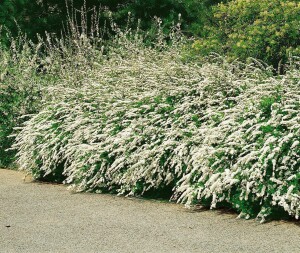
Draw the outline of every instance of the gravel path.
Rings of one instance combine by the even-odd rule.
[[[88,194],[73,194],[67,191],[65,186],[27,182],[22,181],[23,173],[5,170],[0,170],[0,253],[28,252],[32,253],[53,252],[61,253],[66,252],[156,252],[196,252],[200,253],[211,252],[258,252],[300,252],[300,223],[279,221],[267,223],[262,225],[252,220],[248,221],[235,219],[236,215],[214,211],[192,212],[179,205],[154,201],[126,198],[108,195]]]

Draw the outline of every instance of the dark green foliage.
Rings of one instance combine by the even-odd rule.
[[[54,15],[54,13],[48,12],[48,9],[42,4],[36,1],[20,0],[3,0],[0,4],[0,25],[5,26],[11,34],[12,36],[16,36],[19,32],[26,33],[30,38],[34,37],[38,33],[42,33],[47,29],[45,28],[52,25],[46,21],[49,15]]]
[[[185,33],[190,35],[194,34],[203,35],[204,29],[204,25],[208,23],[211,18],[211,7],[221,1],[219,0],[210,1],[206,0],[189,0],[185,1],[175,0],[151,0],[147,1],[137,0],[91,0],[87,1],[81,0],[72,1],[56,0],[3,0],[0,4],[0,24],[3,25],[15,36],[20,32],[25,33],[31,39],[35,40],[37,33],[44,35],[45,31],[59,35],[66,25],[67,19],[76,17],[80,20],[81,11],[86,11],[90,16],[94,7],[101,12],[106,8],[112,11],[112,16],[115,22],[120,25],[126,25],[129,12],[134,19],[133,25],[137,26],[137,20],[140,19],[141,29],[150,31],[153,24],[153,19],[156,17],[162,18],[164,27],[168,27],[179,22],[179,14],[181,14],[180,22],[182,23],[182,28]],[[103,27],[107,16],[101,14],[99,18],[100,27]],[[71,10],[74,10],[73,15]]]
[[[7,150],[12,146],[14,139],[11,135],[13,132],[13,128],[21,124],[21,122],[25,120],[25,118],[20,119],[19,117],[26,113],[34,113],[33,109],[34,99],[31,95],[29,90],[23,90],[19,88],[21,87],[11,85],[3,86],[0,85],[1,90],[0,95],[0,167],[7,167],[11,165],[14,160],[15,151]],[[27,111],[24,107],[26,103]]]
[[[18,102],[18,97],[13,88],[8,88],[5,92],[1,93],[0,94],[0,102],[1,100],[0,107],[0,167],[3,167],[8,165],[12,162],[13,156],[13,152],[5,152],[5,149],[10,148],[12,144],[12,138],[7,137],[12,133],[12,130],[14,126],[14,113],[12,112],[14,107]]]

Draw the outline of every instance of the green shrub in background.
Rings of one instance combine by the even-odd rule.
[[[156,16],[162,19],[166,26],[166,27],[170,27],[171,23],[178,22],[178,15],[181,14],[182,29],[185,34],[189,35],[193,35],[204,36],[204,26],[211,22],[212,14],[211,10],[213,6],[221,2],[227,2],[227,0],[223,1],[219,0],[187,0],[183,1],[179,0],[152,0],[148,1],[138,0],[133,1],[128,1],[128,4],[121,8],[116,12],[117,16],[119,12],[127,15],[127,12],[131,12],[137,19],[141,19],[142,25],[144,30],[149,29],[153,24],[152,19]]]
[[[299,1],[284,0],[282,1],[276,0],[272,1],[264,0],[236,0],[231,1],[226,4],[220,4],[213,8],[214,20],[214,25],[206,27],[208,35],[205,39],[201,39],[195,42],[194,48],[202,54],[207,54],[213,51],[219,53],[225,54],[231,59],[236,59],[245,60],[250,57],[260,59],[272,65],[277,68],[280,63],[286,63],[290,55],[300,55],[300,5]]]
[[[3,29],[2,30],[9,33],[9,36],[1,36],[2,42],[4,41],[7,45],[9,42],[9,38],[18,36],[19,32],[26,33],[29,38],[36,37],[36,33],[43,32],[46,28],[47,24],[47,20],[45,16],[48,10],[42,6],[40,1],[16,0],[3,0],[0,4],[0,25]],[[48,24],[50,29],[51,31],[51,24]]]
[[[136,22],[139,18],[141,21],[140,25],[143,30],[150,30],[153,26],[153,20],[155,16],[162,18],[167,33],[171,23],[178,22],[178,15],[181,14],[182,29],[189,35],[203,35],[204,29],[204,25],[210,22],[211,16],[211,7],[222,1],[219,0],[189,0],[185,1],[175,0],[152,0],[148,1],[136,0],[88,0],[90,1],[78,0],[74,1],[70,0],[44,0],[40,1],[36,0],[4,0],[0,2],[0,25],[6,26],[13,36],[17,36],[19,31],[25,34],[31,39],[37,41],[37,33],[44,36],[45,30],[49,33],[55,33],[59,36],[64,24],[68,21],[71,8],[76,11],[77,18],[81,15],[82,5],[89,14],[94,7],[98,10],[100,8],[105,9],[105,7],[112,11],[112,16],[117,23],[126,25],[129,11]],[[102,27],[107,19],[101,13],[96,22]]]

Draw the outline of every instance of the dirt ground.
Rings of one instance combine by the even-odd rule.
[[[126,198],[109,195],[87,194],[74,194],[66,190],[65,186],[59,185],[36,183],[29,180],[23,181],[24,174],[19,172],[0,169],[0,253],[31,252],[29,253],[55,252],[61,253],[68,252],[171,252],[196,252],[201,253],[210,252],[258,252],[300,252],[300,222],[293,222],[277,221],[261,224],[253,220],[243,220],[235,219],[237,215],[216,211],[209,211],[193,212],[180,205],[156,201]]]

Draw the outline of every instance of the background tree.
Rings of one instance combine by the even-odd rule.
[[[128,17],[128,12],[131,12],[135,20],[140,19],[142,29],[146,30],[150,29],[153,24],[153,18],[156,16],[164,20],[165,27],[170,27],[171,24],[178,21],[178,15],[181,14],[182,30],[189,35],[204,35],[204,26],[211,20],[211,7],[220,2],[220,0],[188,0],[184,1],[178,0],[150,0],[146,1],[140,0],[88,0],[90,1],[79,0],[73,1],[67,0],[67,4],[64,0],[3,0],[0,4],[0,24],[8,28],[11,32],[13,36],[17,35],[19,30],[27,34],[28,38],[35,39],[37,33],[42,34],[46,31],[50,33],[55,33],[59,34],[68,16],[68,9],[73,8],[79,11],[84,4],[89,12],[95,6],[97,9],[106,7],[113,12],[113,17],[117,24],[125,24]]]
[[[287,63],[289,55],[300,55],[300,5],[299,1],[283,0],[276,0],[272,1],[264,0],[253,0],[249,1],[241,0],[234,0],[225,4],[223,3],[213,8],[214,22],[211,26],[206,26],[207,37],[196,42],[194,46],[202,55],[212,51],[227,55],[232,60],[238,58],[241,60],[245,60],[250,57],[260,59],[272,65],[276,68],[281,64]]]

